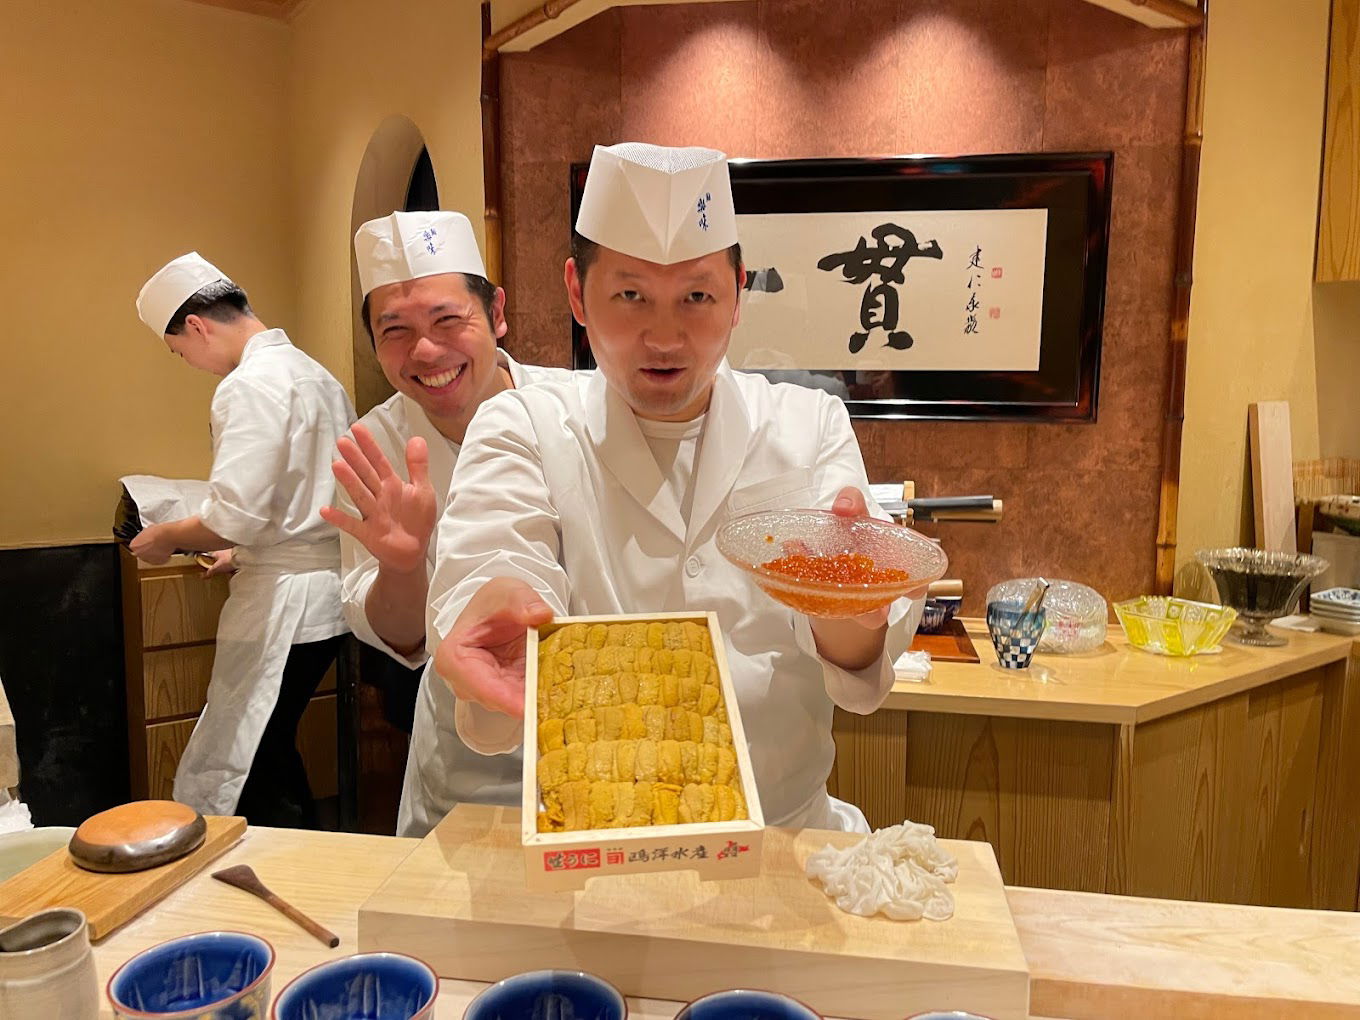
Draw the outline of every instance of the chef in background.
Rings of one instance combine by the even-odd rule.
[[[354,249],[363,296],[363,318],[384,376],[397,393],[367,413],[337,445],[342,458],[334,463],[337,502],[320,513],[341,532],[343,609],[355,636],[390,657],[398,675],[383,690],[390,697],[408,677],[412,714],[453,716],[453,695],[443,683],[418,684],[430,658],[424,645],[429,582],[435,562],[434,526],[447,503],[451,477],[470,421],[483,401],[505,390],[571,376],[569,370],[521,365],[497,344],[507,333],[504,291],[488,280],[472,226],[466,216],[453,211],[399,212],[364,223],[355,234]],[[452,731],[422,727],[413,734],[405,784],[427,784],[433,788],[421,797],[403,797],[404,806],[436,801],[512,804],[519,802],[519,755],[485,756],[470,752]],[[438,819],[411,819],[404,810],[398,821],[398,832],[425,831]],[[427,763],[424,771],[410,768],[416,759]]]
[[[316,809],[296,742],[298,721],[336,655],[346,624],[340,607],[339,536],[318,515],[332,493],[330,462],[335,443],[354,420],[352,405],[341,385],[319,364],[294,346],[282,329],[267,329],[254,313],[242,289],[195,252],[172,260],[145,283],[136,301],[139,318],[191,367],[220,376],[211,404],[213,458],[208,495],[196,515],[146,528],[130,544],[131,553],[150,563],[164,563],[176,550],[216,550],[235,546],[230,592],[220,617],[208,698],[181,759],[174,780],[174,798],[205,814],[243,814],[252,824],[315,828]]]
[[[720,622],[762,805],[769,824],[869,831],[860,810],[828,796],[825,785],[835,756],[831,730],[833,707],[864,714],[879,708],[894,681],[893,662],[909,645],[921,601],[900,599],[888,608],[850,620],[808,617],[773,601],[717,551],[715,535],[722,522],[747,511],[783,507],[827,507],[852,518],[873,509],[860,451],[843,402],[828,394],[731,371],[725,357],[745,278],[725,156],[713,150],[628,143],[595,149],[563,278],[574,317],[586,328],[599,371],[498,395],[485,403],[469,427],[438,533],[437,563],[431,586],[431,636],[437,672],[457,694],[455,713],[416,717],[416,726],[456,731],[472,748],[490,754],[517,749],[523,737],[525,629],[558,616],[712,610]],[[411,812],[436,821],[451,805],[432,798]],[[440,765],[413,756],[409,768],[433,773]],[[427,783],[407,786],[404,797],[432,794]]]

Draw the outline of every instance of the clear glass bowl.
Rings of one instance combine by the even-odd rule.
[[[1232,636],[1238,643],[1255,646],[1283,646],[1287,639],[1267,632],[1265,624],[1270,620],[1285,615],[1295,604],[1307,582],[1327,568],[1329,562],[1317,556],[1242,548],[1200,550],[1195,557],[1212,574],[1221,603],[1237,610],[1241,620],[1241,629]]]
[[[909,528],[869,517],[847,518],[828,511],[813,509],[785,509],[747,514],[728,521],[719,530],[715,539],[722,555],[751,575],[757,585],[774,599],[801,613],[828,618],[852,617],[876,610],[913,590],[920,589],[943,576],[949,561],[938,545]],[[821,557],[856,555],[867,557],[875,568],[905,571],[906,579],[873,583],[822,581],[783,574],[766,566],[769,562],[790,555]]]
[[[1043,602],[1047,622],[1037,651],[1049,653],[1074,654],[1092,651],[1105,643],[1108,629],[1108,607],[1103,597],[1087,585],[1065,580],[1051,580]],[[985,603],[1004,602],[1025,603],[1040,582],[1038,577],[1028,577],[1000,582],[989,590]]]
[[[1172,656],[1190,656],[1208,651],[1216,647],[1230,629],[1238,614],[1233,608],[1163,596],[1142,596],[1114,604],[1114,609],[1131,645],[1145,651]]]

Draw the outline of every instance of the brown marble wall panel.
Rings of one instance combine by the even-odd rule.
[[[753,158],[1114,149],[1116,162],[1099,422],[1093,425],[856,422],[856,430],[873,481],[914,478],[922,495],[990,492],[1007,502],[1001,525],[941,525],[921,530],[941,536],[976,612],[987,587],[1007,577],[1038,572],[1086,581],[1114,600],[1149,590],[1153,579],[1161,446],[1166,402],[1177,186],[1185,95],[1186,39],[1182,33],[1150,30],[1079,0],[752,0],[742,3],[617,8],[528,53],[506,56],[503,67],[505,254],[512,353],[534,362],[561,365],[569,362],[569,320],[560,280],[568,233],[567,165],[588,158],[593,144],[624,140],[707,145]]]

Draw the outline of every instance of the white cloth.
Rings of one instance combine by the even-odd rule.
[[[918,682],[927,680],[932,670],[931,654],[926,650],[914,651],[908,650],[899,657],[894,664],[895,670],[899,678]]]
[[[466,273],[486,278],[486,272],[471,223],[462,213],[442,211],[396,211],[388,216],[368,221],[357,230],[353,240],[362,293],[366,296],[377,287],[429,276],[450,273]]]
[[[726,157],[721,151],[695,147],[665,147],[642,143],[622,143],[594,148],[576,223],[576,232],[602,246],[649,262],[668,265],[696,258],[731,247],[739,240]]]
[[[319,507],[330,502],[333,484],[330,467],[335,443],[354,419],[352,405],[340,384],[319,364],[291,344],[283,330],[273,329],[258,333],[247,342],[240,364],[219,383],[212,402],[213,461],[208,494],[198,511],[203,524],[235,545],[237,568],[219,621],[213,668],[205,706],[182,757],[174,783],[174,798],[206,814],[232,814],[276,699],[290,646],[338,636],[347,630],[340,604],[340,545],[334,529],[319,518]]]
[[[150,475],[130,475],[118,479],[136,505],[142,525],[146,526],[180,520],[193,514],[210,492],[207,481],[191,479],[168,479]]]
[[[768,508],[828,506],[846,484],[868,490],[862,460],[844,405],[825,393],[769,383],[761,377],[734,373],[723,363],[717,375],[695,472],[693,510],[686,522],[648,449],[632,411],[600,375],[500,394],[483,405],[471,425],[453,480],[453,496],[440,522],[427,645],[434,646],[448,631],[472,594],[491,576],[519,577],[536,589],[557,615],[714,610],[720,621],[766,820],[778,826],[819,825],[868,831],[858,810],[831,802],[824,788],[835,755],[831,732],[833,705],[862,714],[877,710],[893,684],[892,662],[908,646],[921,609],[903,600],[893,607],[884,656],[861,672],[846,671],[818,657],[808,619],[774,602],[716,551],[715,532],[732,515]],[[518,747],[523,728],[507,718],[460,701],[455,710],[458,731],[471,747],[490,754]],[[451,728],[449,717],[420,705],[415,719],[416,732]],[[423,815],[437,820],[448,804],[422,804]],[[412,758],[423,776],[437,776],[437,765]]]
[[[931,826],[906,821],[901,824],[876,831],[854,846],[839,850],[829,844],[809,858],[805,867],[809,877],[820,881],[841,910],[868,918],[880,913],[893,920],[946,920],[954,914],[954,898],[947,886],[957,878],[958,862],[939,845]]]
[[[141,288],[136,302],[139,318],[159,337],[163,339],[170,321],[185,301],[206,286],[221,281],[231,282],[222,272],[195,252],[190,252],[173,260],[156,272]]]
[[[443,817],[411,817],[408,810],[432,800],[450,807],[455,803],[518,804],[520,783],[520,757],[516,755],[489,757],[468,750],[450,726],[445,730],[417,731],[411,744],[405,779],[406,789],[419,789],[422,780],[412,762],[428,761],[432,796],[403,796],[397,832],[422,835]],[[428,665],[429,657],[424,648],[405,656],[383,641],[368,621],[365,605],[378,571],[378,562],[358,540],[341,533],[341,601],[346,620],[356,637],[410,669],[426,666],[418,696],[417,713],[454,715],[454,696]],[[429,453],[429,473],[439,512],[443,514],[460,446],[439,432],[414,400],[397,393],[360,419],[402,480],[408,480],[405,456],[406,441],[417,435],[425,439]],[[571,377],[571,370],[518,364],[505,350],[497,350],[498,362],[508,371],[515,388]],[[335,486],[335,505],[356,516],[358,512],[342,487]],[[435,544],[433,536],[427,547],[428,572],[434,574]]]

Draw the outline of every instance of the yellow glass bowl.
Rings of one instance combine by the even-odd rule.
[[[1149,652],[1173,656],[1188,656],[1212,650],[1228,632],[1238,615],[1236,610],[1223,606],[1164,596],[1142,596],[1114,604],[1114,609],[1130,643],[1136,647]]]

